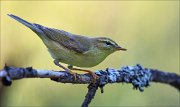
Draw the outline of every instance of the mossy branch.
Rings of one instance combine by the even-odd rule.
[[[10,86],[13,80],[21,79],[26,78],[49,78],[54,81],[63,83],[82,84],[89,84],[88,88],[88,92],[86,96],[84,101],[81,106],[83,107],[87,107],[88,106],[95,95],[97,89],[100,87],[102,93],[104,92],[103,88],[106,84],[113,83],[132,83],[134,89],[138,89],[142,92],[144,89],[144,87],[148,87],[150,82],[157,82],[171,85],[180,91],[180,76],[174,73],[170,73],[162,71],[155,69],[144,68],[140,65],[139,64],[135,66],[127,66],[123,67],[120,69],[107,68],[106,70],[100,70],[96,71],[96,74],[99,75],[99,79],[94,83],[92,83],[93,79],[90,74],[77,74],[76,79],[74,79],[74,75],[71,74],[67,72],[62,71],[44,70],[40,70],[34,69],[31,67],[24,68],[8,66],[5,66],[4,69],[0,70],[0,79],[3,85],[6,86]]]

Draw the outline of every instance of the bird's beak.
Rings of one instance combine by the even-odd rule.
[[[117,50],[127,51],[126,50],[128,49],[123,48],[119,46],[118,45]]]

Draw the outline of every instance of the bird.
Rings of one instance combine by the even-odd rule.
[[[93,71],[82,69],[83,68],[88,68],[93,67],[101,63],[106,57],[115,52],[120,50],[125,51],[127,50],[116,43],[116,42],[109,38],[105,37],[94,37],[84,36],[76,34],[71,33],[66,31],[53,28],[46,27],[42,25],[35,23],[31,23],[15,15],[11,14],[6,14],[9,16],[24,25],[29,28],[38,35],[47,48],[51,56],[54,60],[53,59],[54,64],[65,70],[65,71],[75,75],[74,76],[76,79],[76,73],[72,72],[72,70],[77,70],[86,72],[91,74],[94,80],[95,79],[96,80],[99,76],[94,73]],[[67,67],[64,66],[60,63],[64,63],[68,65]],[[74,65],[75,66],[77,67],[75,69]]]

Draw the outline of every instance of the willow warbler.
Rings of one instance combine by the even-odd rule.
[[[115,42],[112,39],[104,37],[90,37],[73,34],[65,31],[46,27],[39,24],[33,23],[28,22],[17,16],[10,14],[7,15],[13,18],[29,28],[38,35],[48,49],[49,52],[54,60],[54,64],[62,68],[66,71],[72,73],[71,69],[72,70],[79,70],[83,71],[88,72],[95,78],[98,77],[94,72],[87,70],[80,69],[76,68],[73,68],[73,66],[82,67],[92,67],[97,65],[103,61],[106,57],[116,51],[121,50],[126,51],[126,49],[121,47]],[[62,66],[59,62],[60,62],[64,63],[69,65],[66,67]]]

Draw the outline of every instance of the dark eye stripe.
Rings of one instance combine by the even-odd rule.
[[[105,45],[112,45],[112,43],[108,41],[104,42],[107,44]]]
[[[116,46],[117,45],[114,41],[105,39],[98,39],[103,42],[107,45],[111,45]]]
[[[115,45],[117,44],[111,41],[103,41],[108,45]]]

